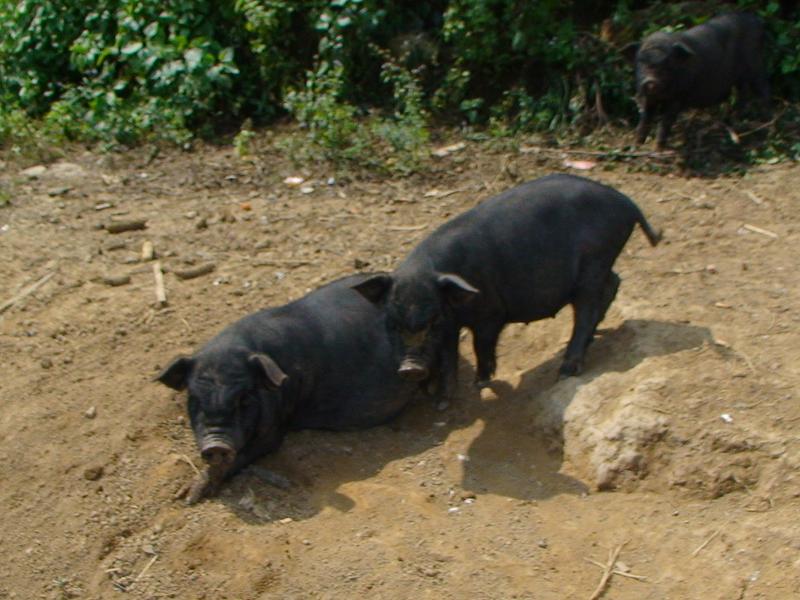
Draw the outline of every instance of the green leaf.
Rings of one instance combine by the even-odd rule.
[[[135,55],[137,53],[143,48],[143,44],[138,41],[134,41],[136,42],[131,42],[125,45],[120,51],[122,55],[127,56]]]

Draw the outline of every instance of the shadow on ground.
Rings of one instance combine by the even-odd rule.
[[[306,519],[328,506],[344,512],[352,509],[357,502],[340,491],[342,485],[351,482],[368,480],[394,461],[409,459],[409,463],[416,463],[419,456],[434,447],[450,442],[453,435],[470,427],[479,431],[468,443],[468,450],[460,459],[462,466],[460,480],[451,478],[448,484],[476,494],[492,494],[524,500],[542,499],[561,494],[582,494],[588,489],[584,483],[560,472],[563,461],[563,439],[538,431],[533,424],[535,415],[557,386],[563,387],[559,397],[566,407],[579,388],[608,372],[623,372],[634,368],[647,358],[675,353],[708,344],[712,339],[709,329],[680,323],[651,320],[631,320],[614,329],[600,330],[587,355],[586,371],[579,377],[557,382],[557,370],[561,360],[560,352],[522,375],[519,385],[515,388],[503,381],[493,383],[494,398],[484,400],[470,384],[474,374],[472,366],[463,359],[460,367],[459,396],[452,407],[443,412],[437,411],[429,399],[421,398],[389,425],[356,432],[301,431],[288,435],[280,451],[261,460],[257,465],[282,474],[294,483],[290,489],[283,490],[267,485],[252,473],[246,472],[231,480],[221,497],[210,501],[222,501],[245,521],[262,522],[284,518]],[[423,481],[428,477],[447,477],[452,470],[443,464],[438,471],[414,473]]]

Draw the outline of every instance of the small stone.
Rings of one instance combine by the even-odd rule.
[[[301,542],[305,545],[311,545],[311,544],[310,540],[306,539],[305,539]]]
[[[44,369],[50,369],[53,365],[53,361],[49,358],[43,358],[40,362],[41,367]]]
[[[83,475],[86,480],[93,481],[98,480],[103,474],[103,467],[101,466],[88,467],[90,468],[85,469]]]
[[[537,545],[541,548],[546,548],[548,547],[548,543],[546,539],[540,539],[537,543]]]
[[[93,419],[95,418],[97,414],[97,410],[95,406],[91,406],[85,411],[84,416],[88,419]]]
[[[146,554],[152,556],[158,553],[152,544],[144,544],[142,548],[142,551]]]
[[[60,186],[49,189],[47,192],[48,196],[53,197],[61,196],[67,194],[72,188],[68,186]]]
[[[36,179],[41,176],[46,172],[47,168],[42,165],[37,165],[28,168],[21,171],[21,175],[29,179]]]
[[[280,518],[279,523],[284,524],[288,524],[293,522],[293,520],[291,517],[287,517],[282,519],[281,520]]]

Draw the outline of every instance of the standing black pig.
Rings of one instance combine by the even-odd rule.
[[[177,358],[157,377],[158,381],[176,390],[188,389],[188,411],[198,447],[207,467],[198,477],[179,492],[191,503],[215,492],[221,482],[261,456],[278,448],[286,431],[299,428],[351,429],[372,426],[385,422],[398,413],[412,397],[415,387],[397,375],[391,347],[386,337],[383,312],[351,289],[366,279],[366,275],[356,275],[335,281],[289,304],[256,312],[230,325],[192,356]]]
[[[635,63],[636,79],[636,98],[640,112],[640,120],[636,130],[638,144],[645,142],[653,120],[660,117],[657,135],[657,148],[665,147],[670,130],[679,112],[687,108],[703,108],[725,101],[734,86],[740,98],[747,94],[754,94],[766,102],[769,95],[769,87],[762,57],[764,30],[760,18],[753,14],[741,13],[720,15],[699,26],[677,33],[657,32],[648,36],[640,43],[629,44],[622,52]]]
[[[574,308],[574,327],[560,371],[561,377],[579,373],[585,352],[616,293],[621,279],[612,271],[613,263],[638,222],[652,245],[657,245],[661,234],[652,229],[636,205],[628,197],[605,185],[573,175],[552,175],[507,190],[442,225],[416,247],[392,274],[378,273],[354,286],[367,298],[386,307],[390,339],[404,350],[398,373],[415,381],[431,378],[436,370],[439,392],[446,395],[455,373],[459,330],[463,325],[472,330],[477,364],[476,382],[480,386],[487,384],[496,369],[496,343],[505,323],[533,321],[553,316],[568,303]]]

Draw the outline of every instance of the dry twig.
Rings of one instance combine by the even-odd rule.
[[[0,314],[1,314],[22,300],[36,291],[51,279],[55,274],[55,272],[50,272],[42,277],[38,280],[1,305],[0,306]]]
[[[609,550],[609,558],[607,563],[600,566],[604,568],[604,572],[598,585],[589,600],[597,600],[603,595],[608,585],[610,578],[615,572],[615,568],[617,560],[622,549],[628,542],[624,542],[612,550]]]
[[[200,471],[197,467],[189,457],[184,454],[180,454],[179,456],[178,454],[178,459],[183,461],[187,463],[194,471],[198,477],[201,473]]]

